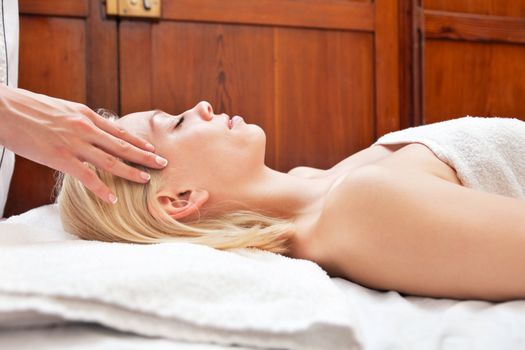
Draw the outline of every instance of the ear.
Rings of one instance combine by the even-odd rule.
[[[191,189],[176,193],[166,191],[160,191],[157,195],[157,199],[164,211],[174,219],[178,220],[189,217],[194,214],[206,203],[209,198],[209,194],[208,191],[201,189]]]

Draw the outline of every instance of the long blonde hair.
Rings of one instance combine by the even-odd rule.
[[[65,230],[83,239],[116,242],[149,243],[172,242],[183,242],[207,245],[219,249],[245,248],[257,248],[283,254],[288,252],[290,236],[294,230],[294,224],[287,219],[269,217],[260,212],[249,210],[223,213],[220,217],[199,219],[191,222],[184,223],[174,219],[164,212],[156,198],[156,194],[163,184],[162,171],[147,169],[151,176],[149,183],[145,184],[135,183],[113,175],[86,163],[116,195],[119,199],[116,204],[108,204],[97,197],[84,186],[81,182],[69,175],[60,173],[57,182],[58,201],[61,220]],[[160,214],[155,218],[150,211]],[[139,169],[144,167],[131,164]],[[115,120],[114,116],[108,119]]]

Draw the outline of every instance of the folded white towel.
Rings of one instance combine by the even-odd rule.
[[[15,322],[21,325],[31,324],[34,315],[42,315],[52,322],[59,320],[94,322],[123,331],[129,331],[148,336],[161,336],[173,339],[272,348],[305,349],[349,349],[357,347],[355,321],[349,313],[345,298],[322,269],[310,261],[294,259],[263,251],[246,249],[226,252],[199,245],[177,243],[146,245],[95,242],[71,239],[62,231],[53,236],[59,218],[56,206],[41,208],[45,213],[45,218],[55,223],[35,226],[34,213],[28,213],[26,222],[19,217],[0,223],[0,326]],[[31,236],[36,237],[37,243],[27,242]],[[43,319],[37,318],[36,323],[41,324]]]
[[[458,177],[464,186],[483,191],[517,198],[525,199],[525,122],[512,118],[495,118],[465,117],[406,129],[387,134],[377,140],[375,144],[389,145],[411,143],[421,143],[430,148],[438,158],[455,169]]]

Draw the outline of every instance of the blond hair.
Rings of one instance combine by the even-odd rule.
[[[274,218],[253,210],[241,210],[234,212],[227,212],[216,218],[200,218],[191,222],[183,223],[172,218],[163,210],[155,195],[164,183],[161,171],[148,169],[151,176],[149,183],[145,184],[135,183],[113,175],[86,163],[116,195],[119,199],[116,204],[108,204],[97,197],[78,180],[66,174],[59,174],[57,185],[57,200],[60,210],[60,217],[65,230],[83,239],[116,242],[145,243],[182,242],[201,244],[220,249],[245,248],[257,248],[283,254],[288,252],[289,239],[294,229],[293,222],[283,218]],[[159,213],[158,218],[152,215],[151,211]],[[138,168],[145,168],[132,164]]]

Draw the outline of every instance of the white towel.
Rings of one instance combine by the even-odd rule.
[[[144,245],[82,241],[57,231],[58,209],[54,205],[37,209],[43,215],[35,215],[35,210],[0,223],[0,326],[26,325],[63,321],[95,322],[119,330],[132,332],[147,336],[159,336],[181,340],[273,348],[302,349],[350,349],[358,347],[355,321],[349,313],[345,298],[322,269],[310,261],[294,259],[263,251],[246,249],[226,252],[199,245],[177,243]],[[41,217],[53,222],[41,221]]]
[[[525,122],[512,118],[495,118],[466,117],[410,128],[387,134],[379,138],[374,144],[387,145],[411,143],[421,143],[431,149],[438,158],[456,170],[458,178],[464,186],[482,191],[518,198],[525,199]]]

